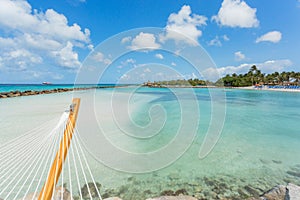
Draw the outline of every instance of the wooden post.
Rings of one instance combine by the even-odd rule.
[[[59,179],[62,170],[63,164],[66,158],[70,144],[73,134],[80,104],[80,99],[78,98],[74,98],[71,106],[70,107],[70,111],[68,121],[64,131],[63,137],[60,143],[59,149],[56,155],[46,181],[39,195],[38,200],[51,200],[53,192]]]

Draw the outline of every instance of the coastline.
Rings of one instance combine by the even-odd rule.
[[[6,92],[0,92],[0,99],[3,98],[8,98],[24,96],[40,95],[45,94],[49,94],[67,92],[85,90],[95,89],[106,88],[113,88],[128,87],[128,85],[121,86],[115,85],[107,85],[105,86],[95,86],[85,87],[65,88],[59,88],[44,90],[30,90],[20,91],[18,90]],[[184,86],[176,85],[152,86],[150,86],[142,85],[142,87],[157,88],[213,88],[211,89],[218,88],[232,89],[251,90],[256,90],[282,92],[300,92],[300,89],[280,88],[270,88],[265,86],[260,88],[254,87],[255,86],[239,87],[228,87],[208,86],[190,86],[182,85]]]
[[[188,86],[172,85],[154,86],[149,86],[143,85],[143,87],[156,88],[213,88],[211,89],[218,88],[233,89],[250,90],[256,90],[261,91],[259,90],[267,91],[284,92],[300,92],[300,89],[281,88],[267,88],[269,87],[255,88],[254,86],[240,87],[229,87],[223,86],[225,87],[213,86]]]
[[[264,91],[268,91],[283,92],[300,92],[300,89],[296,89],[282,88],[267,88],[269,87],[256,88],[253,86],[249,86],[247,87],[228,87],[226,88],[235,89],[251,90],[255,90],[260,91],[260,90]]]

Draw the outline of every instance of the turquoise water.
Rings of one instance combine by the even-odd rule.
[[[190,116],[184,123],[192,130],[192,121],[197,118],[199,122],[196,136],[188,150],[184,152],[182,156],[170,165],[154,172],[137,174],[115,171],[109,168],[113,166],[105,158],[101,159],[101,152],[105,154],[104,148],[99,152],[95,146],[106,146],[99,140],[91,147],[87,147],[88,151],[106,165],[105,167],[93,160],[93,171],[103,185],[104,196],[120,196],[124,199],[144,199],[148,197],[184,190],[190,195],[194,195],[200,199],[235,198],[243,199],[261,194],[278,184],[285,184],[289,182],[300,184],[299,172],[300,156],[299,114],[300,93],[293,93],[265,91],[226,89],[226,99],[216,99],[216,110],[226,103],[226,112],[225,123],[219,141],[210,154],[203,159],[199,159],[199,150],[207,132],[212,115],[211,108],[211,98],[207,89],[194,89],[195,94],[199,108],[199,117],[192,106],[194,100],[187,89],[177,89],[172,90],[157,88],[144,88],[137,90],[126,102],[126,93],[132,93],[131,89],[117,89],[116,106],[116,118],[112,121],[105,108],[110,107],[110,99],[105,99],[115,90],[98,91],[95,95],[95,112],[99,123],[110,142],[124,151],[138,153],[151,152],[159,150],[175,138],[182,119],[179,106],[179,102],[174,93],[182,97]],[[143,139],[136,137],[145,135],[135,130],[141,130],[136,126],[147,126],[153,119],[158,118],[158,124],[165,119],[164,126],[158,131],[150,126],[149,138]],[[116,160],[123,160],[121,168],[115,167],[122,171],[124,166],[137,167],[144,167],[144,163],[136,161],[134,158],[113,154]],[[150,159],[150,165],[168,158],[172,154],[163,152],[155,159]],[[85,144],[91,143],[87,135],[81,135]],[[121,112],[119,108],[127,107],[129,105],[130,110]],[[222,93],[222,89],[212,89],[217,93]],[[89,124],[87,128],[83,126],[82,132],[93,125]],[[155,111],[157,104],[163,109],[163,113],[159,108]],[[118,127],[113,126],[115,119],[118,123]],[[126,120],[128,114],[132,118]],[[80,130],[80,121],[79,117],[78,125]],[[172,151],[177,152],[176,146]],[[93,126],[92,130],[99,130]],[[183,144],[185,138],[181,138]],[[149,131],[149,126],[145,131]],[[121,127],[122,131],[117,130]]]
[[[242,199],[258,195],[278,184],[285,184],[289,182],[300,184],[300,135],[299,130],[300,108],[300,93],[229,89],[225,89],[226,99],[216,99],[216,110],[226,103],[226,116],[220,139],[211,152],[203,159],[199,159],[199,150],[207,132],[212,114],[211,98],[208,89],[193,89],[194,95],[189,95],[192,90],[186,89],[146,88],[139,88],[133,93],[131,88],[118,88],[116,89],[98,89],[94,91],[83,91],[73,94],[83,99],[78,120],[78,128],[80,137],[87,153],[89,162],[96,181],[102,184],[101,191],[102,197],[113,196],[118,196],[124,199],[143,199],[166,194],[183,192],[201,199],[233,198]],[[21,129],[29,130],[41,122],[59,116],[61,110],[70,102],[72,95],[65,93],[6,99],[0,99],[0,109],[6,112],[0,112],[1,141],[9,140],[20,134]],[[117,154],[112,153],[107,156],[121,161],[122,165],[115,170],[116,166],[107,161],[114,162],[101,154],[99,150],[105,155],[106,144],[94,136],[104,134],[109,142],[123,151],[134,153],[146,153],[158,150],[170,144],[171,140],[177,137],[177,131],[182,121],[182,112],[178,95],[182,98],[181,103],[185,104],[184,108],[190,115],[187,121],[183,121],[187,127],[185,130],[187,135],[193,130],[193,119],[199,120],[196,135],[190,147],[183,153],[181,157],[169,165],[151,172],[138,174],[125,172],[122,167],[144,167],[145,163],[137,162],[131,157],[121,157]],[[171,154],[161,154],[155,159],[147,161],[148,165],[165,161]],[[90,103],[87,99],[93,97],[93,106],[89,109]],[[192,106],[195,102],[195,96],[199,113]],[[222,93],[222,89],[212,89],[217,93]],[[11,120],[18,121],[18,127],[14,124]],[[150,124],[164,125],[159,128]],[[187,142],[185,138],[181,138],[182,143]],[[96,115],[96,123],[91,119]],[[180,147],[172,149],[175,153]],[[97,124],[101,124],[101,131]]]

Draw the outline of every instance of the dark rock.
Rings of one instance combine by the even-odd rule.
[[[228,189],[228,187],[225,183],[222,183],[218,184],[219,188],[223,190],[226,189]]]
[[[278,164],[282,164],[282,161],[274,160],[272,160],[273,163]]]
[[[109,193],[102,193],[101,196],[103,198],[108,198],[110,196]]]
[[[265,164],[269,164],[270,162],[270,161],[263,159],[259,159],[261,163]]]
[[[184,195],[188,195],[188,192],[184,189],[180,189],[176,191],[175,191],[174,195],[177,196],[181,195],[179,194]]]
[[[35,95],[44,94],[48,94],[60,92],[66,92],[76,90],[86,90],[91,89],[96,87],[88,87],[86,88],[58,88],[50,90],[35,91],[31,90],[27,90],[22,92],[17,90],[18,91],[2,92],[0,94],[0,98],[6,98],[13,97],[24,96]],[[105,86],[104,88],[106,88]]]
[[[300,169],[300,164],[297,164],[294,166]]]
[[[291,171],[287,171],[287,174],[297,177],[299,177],[300,179],[300,172]]]
[[[119,188],[118,193],[118,197],[120,194],[124,194],[128,192],[128,187],[130,186],[123,185]]]
[[[154,198],[150,198],[146,200],[198,200],[194,197],[190,196],[179,195],[181,196],[163,196]]]
[[[214,181],[209,179],[210,178],[204,177],[204,181],[206,185],[211,186],[212,186],[216,183]]]
[[[142,193],[147,194],[151,194],[153,192],[150,190],[146,190]]]
[[[106,192],[102,192],[101,195],[102,198],[107,198],[113,196],[117,196],[117,192],[113,189],[108,189],[106,190],[104,191]]]
[[[244,187],[245,190],[252,196],[256,198],[257,197],[259,197],[259,194],[257,190],[252,187],[247,185],[247,186]]]
[[[166,190],[162,192],[159,194],[162,196],[174,196],[174,191],[170,190]]]
[[[173,173],[169,175],[169,179],[173,180],[180,179],[180,178],[179,174],[175,173]]]
[[[237,192],[238,192],[241,198],[245,198],[250,196],[243,190],[239,188]]]
[[[300,172],[300,168],[299,168],[295,166],[294,167],[290,167],[291,171]]]
[[[98,195],[97,188],[99,192],[100,191],[101,185],[100,183],[96,183],[96,185],[93,183],[87,183],[89,184],[85,184],[81,189],[81,191],[83,198],[87,198],[88,199],[90,198],[89,191],[90,189],[91,196],[94,198],[98,197]]]

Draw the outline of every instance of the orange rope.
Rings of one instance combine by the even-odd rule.
[[[51,168],[47,179],[39,195],[38,200],[51,200],[53,193],[53,192],[58,181],[62,170],[63,164],[66,158],[70,144],[72,138],[77,117],[80,104],[80,99],[78,98],[74,98],[72,103],[68,120],[68,122],[64,131],[63,139],[61,140],[60,144],[59,149],[56,155]]]

